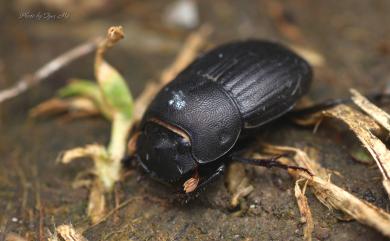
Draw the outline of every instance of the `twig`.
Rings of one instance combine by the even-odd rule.
[[[55,72],[77,59],[90,53],[96,49],[97,45],[101,40],[101,38],[96,38],[92,40],[82,44],[62,54],[49,62],[43,66],[31,75],[26,75],[18,82],[13,86],[9,88],[0,91],[0,103],[17,96],[27,90],[31,87],[39,83]]]
[[[143,197],[133,197],[128,199],[117,206],[104,216],[98,221],[99,222],[94,223],[85,230],[84,229],[84,233],[85,231],[90,229],[105,221],[111,216],[121,209],[129,204],[133,201],[137,200],[138,199],[142,199],[145,197],[141,196]]]
[[[307,241],[311,241],[312,239],[312,234],[314,227],[314,225],[312,215],[310,208],[308,204],[308,201],[305,195],[305,191],[307,186],[308,181],[307,180],[302,190],[301,187],[300,189],[299,182],[301,180],[297,180],[295,184],[295,195],[301,216],[301,222],[305,224],[304,229],[304,240]]]
[[[43,241],[44,239],[44,216],[45,216],[43,203],[41,197],[41,186],[38,174],[38,169],[36,163],[34,163],[34,165],[32,167],[32,171],[34,180],[35,194],[35,207],[38,211],[39,213],[38,224],[38,239],[39,241]]]

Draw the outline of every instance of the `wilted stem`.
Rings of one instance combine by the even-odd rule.
[[[108,151],[113,160],[116,162],[121,160],[125,154],[126,150],[126,146],[128,134],[132,123],[128,118],[120,113],[116,114],[118,115],[115,115],[113,120],[111,133],[111,137],[110,142],[108,147]]]
[[[95,58],[95,76],[98,76],[98,71],[101,64],[104,60],[103,58],[105,53],[107,49],[111,48],[115,43],[124,38],[124,34],[122,26],[113,26],[108,29],[107,33],[106,38],[99,43],[96,53]]]

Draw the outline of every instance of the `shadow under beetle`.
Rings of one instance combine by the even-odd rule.
[[[271,167],[291,168],[307,170],[299,167],[283,165],[277,161],[278,157],[267,159],[250,159],[241,157],[232,150],[244,132],[255,133],[253,130],[291,111],[299,99],[308,92],[312,77],[312,70],[308,63],[295,53],[279,44],[263,41],[250,40],[246,41],[229,43],[216,48],[199,57],[185,69],[172,81],[162,88],[148,107],[140,124],[138,132],[129,142],[135,143],[134,153],[130,153],[151,176],[166,183],[183,186],[184,192],[189,193],[201,189],[224,171],[226,163],[231,160],[262,166]],[[300,111],[301,113],[318,111],[338,104],[341,100],[335,100]]]

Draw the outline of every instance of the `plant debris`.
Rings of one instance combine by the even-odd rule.
[[[53,235],[52,233],[51,235],[50,231],[47,232],[49,232],[49,236],[48,241],[88,241],[82,234],[74,229],[73,225],[69,224],[64,224],[57,227],[56,228]]]
[[[242,199],[249,195],[254,189],[254,188],[250,183],[249,179],[246,174],[245,167],[245,165],[241,163],[233,162],[227,167],[227,171],[225,176],[225,180],[228,191],[231,193],[231,197],[230,204],[232,208],[234,208],[238,206],[243,201]]]
[[[311,241],[312,239],[312,234],[314,227],[313,219],[312,216],[310,208],[308,204],[308,201],[305,195],[305,193],[308,181],[306,181],[304,186],[302,190],[299,185],[300,180],[297,180],[295,184],[295,189],[294,187],[295,195],[301,216],[301,222],[305,224],[304,231],[304,240],[307,241]]]
[[[383,177],[383,185],[390,198],[390,150],[388,150],[386,146],[374,133],[380,134],[382,131],[381,127],[377,123],[384,127],[389,131],[387,128],[389,127],[388,122],[389,115],[378,107],[373,104],[355,90],[351,90],[353,97],[353,101],[363,110],[373,118],[373,120],[359,112],[352,109],[352,108],[345,105],[340,105],[325,112],[326,115],[339,119],[346,123],[351,130],[352,130],[363,145],[368,151],[374,159]]]
[[[314,160],[310,159],[304,151],[295,148],[266,145],[264,150],[275,154],[280,154],[284,152],[294,152],[294,160],[297,165],[308,169],[316,175],[312,177],[302,172],[291,172],[296,178],[306,178],[316,197],[327,207],[343,211],[354,219],[360,222],[376,229],[386,236],[390,238],[390,214],[379,208],[365,201],[361,200],[343,189],[331,183],[330,179],[326,177],[328,175],[326,170],[320,166],[320,164]],[[383,128],[390,132],[389,120],[390,119],[388,114],[373,104],[355,90],[351,90],[353,102],[369,116],[366,116],[360,112],[355,110],[348,106],[344,105],[339,105],[323,112],[323,115],[339,119],[345,122],[372,156],[376,162],[383,176],[383,185],[388,194],[390,194],[390,187],[389,183],[390,171],[390,153],[385,144],[374,134],[382,134]],[[298,200],[298,204],[302,214],[302,200]],[[296,189],[296,193],[300,194],[299,190]],[[290,161],[284,159],[285,163]]]
[[[310,158],[304,151],[297,148],[282,146],[264,145],[264,151],[268,153],[277,154],[289,152],[293,154],[293,160],[297,166],[308,168],[315,176],[309,176],[306,172],[293,170],[289,171],[296,179],[306,179],[313,192],[319,201],[330,209],[334,208],[342,211],[361,223],[376,229],[386,236],[390,238],[390,214],[379,208],[371,204],[356,197],[350,193],[330,182],[329,176],[324,178],[324,174],[328,172],[316,161]],[[279,160],[287,164],[292,164],[290,159],[284,158],[280,158]]]

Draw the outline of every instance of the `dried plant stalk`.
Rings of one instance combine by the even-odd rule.
[[[312,215],[310,208],[308,204],[308,201],[305,195],[305,193],[306,187],[308,182],[306,182],[302,191],[299,185],[299,181],[300,180],[296,181],[294,191],[295,191],[295,195],[301,216],[301,222],[306,224],[304,228],[304,240],[307,241],[311,241],[312,239],[312,234],[314,227],[314,225]]]
[[[390,131],[390,115],[372,103],[365,97],[362,95],[357,91],[353,89],[350,90],[350,91],[352,95],[352,99],[355,104],[373,119],[388,131]]]
[[[95,179],[92,184],[90,188],[89,199],[87,210],[87,214],[91,219],[92,224],[97,223],[106,215],[106,202],[104,194],[104,189],[99,181]]]
[[[390,237],[390,214],[379,208],[365,201],[361,200],[350,193],[335,185],[318,177],[314,176],[310,181],[309,179],[309,185],[311,185],[316,196],[324,205],[340,210],[346,213],[361,223],[376,229],[381,232],[384,236]]]

